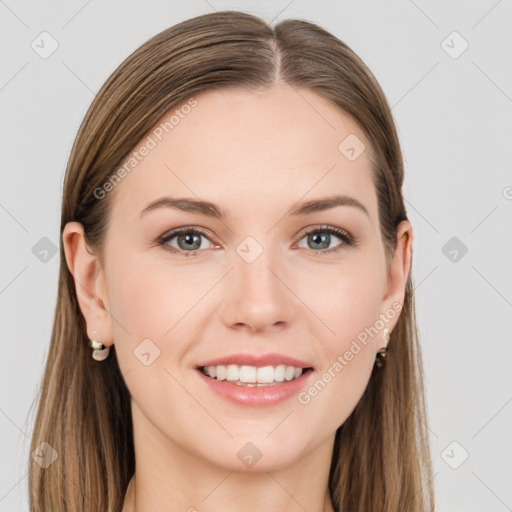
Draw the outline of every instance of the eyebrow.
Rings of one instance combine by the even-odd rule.
[[[183,198],[163,197],[150,203],[143,209],[139,215],[141,217],[147,213],[156,209],[164,207],[177,209],[182,211],[201,214],[210,217],[225,220],[228,216],[224,210],[213,203],[193,198]],[[291,216],[303,216],[318,212],[328,210],[340,206],[349,206],[354,207],[365,213],[369,217],[368,209],[359,201],[352,197],[344,195],[335,195],[327,197],[316,199],[300,203],[294,206],[289,212]]]

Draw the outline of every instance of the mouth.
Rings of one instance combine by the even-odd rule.
[[[277,405],[296,396],[305,387],[310,384],[315,374],[314,369],[310,362],[304,361],[284,354],[274,353],[260,354],[238,353],[211,360],[200,362],[195,368],[195,372],[201,382],[209,391],[225,400],[242,407],[264,407]]]
[[[230,364],[226,365],[216,365],[202,366],[198,367],[199,371],[212,380],[221,381],[234,385],[248,387],[263,387],[276,386],[299,379],[302,376],[312,371],[312,367],[305,367],[305,368],[282,364],[278,365],[256,366]]]

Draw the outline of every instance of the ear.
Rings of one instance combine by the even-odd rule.
[[[108,298],[105,284],[104,273],[99,258],[87,247],[82,224],[77,222],[68,222],[64,228],[63,233],[63,246],[67,265],[74,279],[76,293],[79,305],[86,322],[88,338],[102,343],[106,346],[112,345],[113,341],[111,317],[109,313]]]
[[[407,220],[402,220],[397,227],[397,232],[396,247],[389,267],[388,276],[388,286],[382,304],[383,312],[394,311],[398,313],[393,318],[386,326],[391,333],[397,322],[403,306],[407,282],[411,269],[413,236],[411,223]],[[396,308],[399,303],[399,309]]]

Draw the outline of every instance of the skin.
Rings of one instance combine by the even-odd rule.
[[[221,511],[333,511],[327,485],[335,433],[354,409],[368,383],[377,350],[385,345],[381,329],[308,404],[300,404],[296,396],[272,407],[250,408],[230,403],[210,391],[198,377],[195,365],[202,361],[240,352],[255,354],[278,352],[312,363],[316,380],[348,349],[361,331],[372,325],[397,302],[402,305],[411,262],[412,227],[404,220],[397,229],[398,245],[388,266],[379,227],[377,198],[370,172],[367,138],[349,116],[315,93],[279,84],[263,92],[230,90],[208,91],[196,96],[198,104],[115,188],[111,222],[107,232],[104,265],[86,249],[81,225],[73,221],[64,228],[63,239],[67,264],[75,279],[77,295],[90,338],[115,347],[131,399],[137,469],[127,491],[123,512],[176,510]],[[229,214],[225,221],[169,208],[159,208],[139,217],[146,204],[165,195],[200,198],[217,204]],[[287,214],[296,203],[334,194],[351,195],[365,206],[369,214],[347,205],[295,218]],[[167,243],[185,255],[171,254],[154,241],[174,228],[191,225],[208,231],[196,256],[186,256],[187,246],[176,237]],[[302,232],[325,225],[343,228],[359,240],[356,248],[345,244],[339,252],[317,256],[323,247],[330,249],[345,243],[335,234],[320,248]],[[340,142],[351,133],[366,144],[367,151],[351,162],[337,149]],[[236,253],[237,246],[250,234],[264,250],[250,265]],[[132,351],[147,337],[160,349],[160,356],[146,367]],[[263,453],[261,459],[249,469],[237,458],[237,452],[250,441]],[[392,330],[398,320],[398,314],[384,325]]]

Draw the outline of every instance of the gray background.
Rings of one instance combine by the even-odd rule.
[[[0,216],[1,234],[0,301],[2,354],[0,361],[0,429],[1,433],[0,512],[27,511],[27,462],[33,418],[27,414],[37,390],[48,350],[57,290],[58,255],[43,251],[59,244],[61,185],[69,153],[80,122],[96,92],[119,63],[149,37],[184,19],[215,10],[234,9],[253,13],[274,21],[297,16],[318,23],[352,47],[374,72],[391,104],[400,135],[406,167],[405,198],[415,234],[413,267],[420,334],[425,359],[427,395],[438,510],[442,512],[512,511],[512,406],[510,322],[512,308],[511,221],[512,201],[512,29],[512,6],[510,0],[458,1],[395,0],[391,1],[243,1],[199,0],[184,2],[149,0],[144,2],[56,0],[47,2],[0,0],[2,55],[0,84],[2,113]],[[43,59],[40,52],[51,48],[49,36],[39,36],[46,30],[59,45],[54,53]]]

